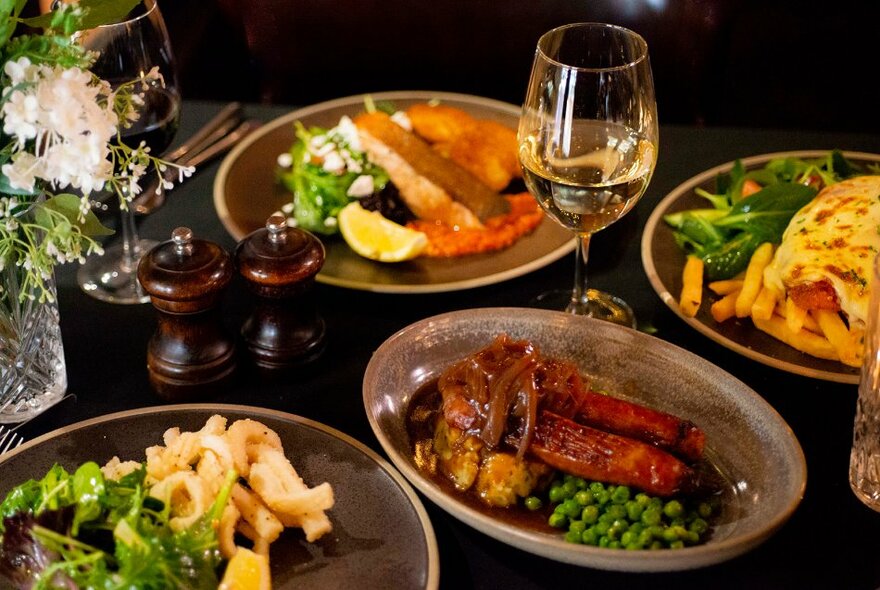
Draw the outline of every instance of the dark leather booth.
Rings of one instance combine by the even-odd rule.
[[[181,64],[186,98],[232,99],[301,105],[340,96],[387,90],[426,89],[481,94],[514,103],[522,101],[536,41],[545,30],[568,22],[601,21],[624,25],[642,34],[649,43],[656,84],[661,123],[880,132],[873,81],[880,4],[851,0],[817,4],[768,0],[460,0],[168,0],[162,5]]]

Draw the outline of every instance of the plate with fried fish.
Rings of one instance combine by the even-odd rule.
[[[569,232],[546,217],[525,190],[517,164],[515,136],[520,107],[478,96],[428,91],[398,91],[346,97],[298,109],[269,122],[240,143],[223,161],[214,183],[214,203],[219,219],[236,241],[265,226],[272,213],[283,212],[291,224],[313,231],[325,246],[326,258],[317,282],[358,290],[392,293],[424,293],[453,291],[488,285],[519,277],[556,261],[573,250],[575,243]],[[349,175],[354,182],[347,192],[367,208],[370,189],[388,184],[380,199],[390,193],[409,216],[392,221],[426,234],[429,245],[419,255],[397,262],[382,262],[359,255],[335,229],[335,217],[308,226],[310,216],[294,213],[291,184],[283,181],[294,145],[306,137],[312,160],[339,177]],[[353,162],[346,150],[328,155],[321,139],[313,136],[314,129],[335,131],[346,125],[359,127],[368,157],[382,164],[369,170]]]

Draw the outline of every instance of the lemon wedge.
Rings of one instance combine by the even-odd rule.
[[[398,262],[411,259],[419,255],[429,243],[425,233],[410,229],[389,220],[377,212],[365,210],[358,202],[352,202],[341,210],[338,216],[339,229],[347,244],[358,254],[369,259],[385,262]]]
[[[258,554],[244,547],[238,547],[235,553],[229,561],[222,580],[217,590],[271,590],[271,582],[268,556]]]

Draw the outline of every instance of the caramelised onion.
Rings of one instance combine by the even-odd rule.
[[[516,359],[490,380],[489,387],[489,398],[485,424],[481,431],[480,436],[484,443],[494,448],[499,444],[507,424],[508,415],[519,391],[518,386],[520,377],[525,374],[532,375],[536,362],[533,353],[529,352],[526,356]]]

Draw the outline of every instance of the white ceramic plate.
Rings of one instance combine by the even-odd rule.
[[[800,503],[806,484],[806,465],[802,450],[791,429],[767,402],[736,378],[688,351],[648,335],[606,322],[545,310],[510,308],[486,308],[449,313],[422,320],[396,333],[381,345],[366,368],[363,388],[364,404],[373,430],[392,462],[417,489],[452,516],[506,544],[558,561],[597,568],[635,572],[658,572],[697,568],[730,559],[759,545],[783,525]],[[706,432],[706,458],[724,480],[721,507],[712,535],[705,544],[668,551],[628,551],[568,544],[559,533],[546,533],[513,525],[478,509],[416,468],[404,418],[413,395],[452,363],[485,346],[501,333],[535,343],[543,353],[572,361],[600,389],[691,420]]]

